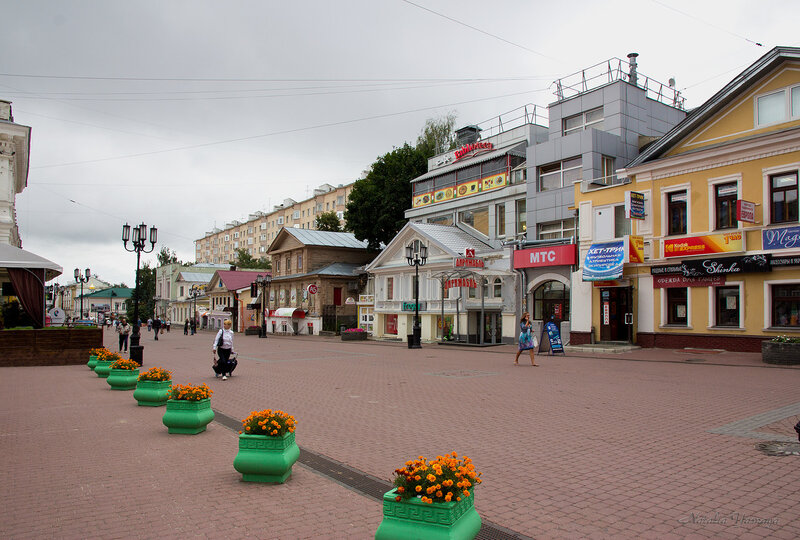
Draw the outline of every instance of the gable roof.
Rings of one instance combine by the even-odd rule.
[[[272,274],[264,269],[257,272],[253,271],[247,271],[239,270],[235,271],[227,270],[228,271],[218,270],[215,274],[222,283],[225,288],[229,291],[233,291],[249,287],[252,282],[254,282],[259,275],[264,276]],[[212,289],[206,292],[214,292]]]
[[[357,277],[361,272],[359,270],[365,266],[362,264],[339,262],[335,262],[327,265],[316,270],[309,271],[309,272],[276,277],[273,279],[273,283],[278,282],[285,281],[314,276],[337,277]]]
[[[83,295],[84,298],[90,298],[94,297],[103,298],[117,297],[120,298],[131,298],[133,288],[123,287],[112,287],[110,288],[104,289],[86,294]],[[80,295],[78,295],[79,299]]]
[[[734,100],[756,80],[786,60],[800,60],[800,48],[794,47],[775,47],[747,68],[703,104],[691,112],[684,120],[647,148],[625,167],[626,170],[661,157],[691,132],[698,128],[705,122]]]
[[[310,229],[294,228],[285,227],[281,229],[273,242],[273,245],[279,245],[282,236],[289,235],[293,237],[302,244],[308,246],[316,246],[335,247],[357,249],[366,249],[368,245],[366,241],[360,241],[356,239],[353,233],[345,232],[320,231]]]
[[[177,280],[181,280],[189,282],[195,282],[208,283],[211,279],[213,277],[213,273],[191,272],[183,271],[178,274]]]

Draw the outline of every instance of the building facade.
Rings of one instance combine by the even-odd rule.
[[[195,258],[197,263],[209,263],[222,264],[232,262],[235,258],[237,249],[244,249],[254,258],[266,257],[270,246],[283,227],[306,229],[312,230],[316,228],[316,215],[327,212],[336,212],[342,226],[344,225],[344,212],[353,184],[335,186],[324,184],[314,190],[312,197],[299,202],[289,199],[274,207],[272,212],[258,212],[249,215],[246,222],[233,221],[226,224],[224,228],[212,230],[195,242],[196,254]]]
[[[592,302],[578,328],[587,342],[594,327],[595,340],[626,336],[644,346],[713,348],[760,351],[760,341],[778,334],[800,333],[800,223],[798,219],[798,176],[800,172],[800,48],[776,48],[764,55],[617,174],[627,183],[590,192],[574,191],[581,218],[581,267],[572,280]],[[626,234],[603,235],[603,214],[625,212],[626,203],[636,218],[630,220]],[[586,276],[598,275],[609,285],[593,286]],[[628,326],[623,333],[613,327]]]
[[[16,247],[22,247],[16,218],[15,201],[16,194],[21,193],[27,185],[31,128],[15,123],[13,117],[11,103],[0,99],[0,243],[9,244]]]

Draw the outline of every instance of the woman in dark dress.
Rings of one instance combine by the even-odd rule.
[[[522,316],[520,323],[519,348],[516,354],[514,365],[519,365],[518,361],[521,353],[526,350],[529,352],[532,366],[537,367],[539,365],[535,363],[534,350],[537,345],[536,340],[531,331],[532,325],[530,318],[529,313],[525,312]]]

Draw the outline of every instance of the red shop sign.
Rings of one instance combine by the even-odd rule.
[[[576,263],[576,244],[525,249],[514,251],[514,269],[524,268],[566,265],[572,265]]]

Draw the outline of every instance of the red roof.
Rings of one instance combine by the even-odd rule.
[[[271,273],[266,271],[259,272],[245,271],[233,271],[229,270],[225,271],[221,270],[217,272],[222,283],[227,290],[232,291],[244,288],[249,287],[251,283],[255,282],[257,277],[271,275]]]

